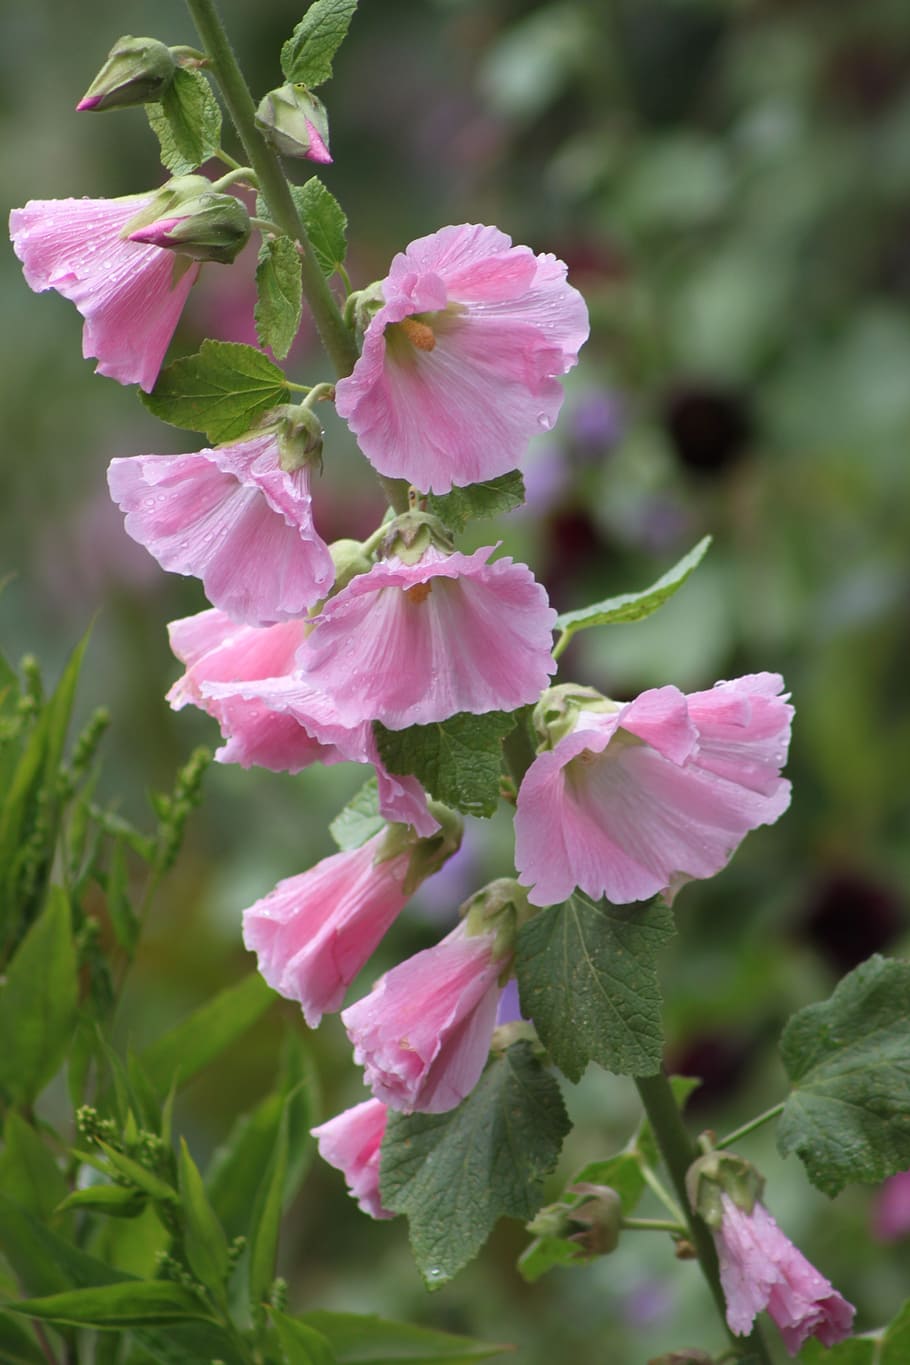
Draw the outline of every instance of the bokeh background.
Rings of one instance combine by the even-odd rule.
[[[623,698],[668,681],[690,690],[752,670],[782,671],[796,701],[792,808],[777,827],[752,834],[725,874],[678,897],[679,936],[662,962],[672,1066],[705,1079],[690,1108],[698,1122],[724,1131],[779,1099],[785,1082],[775,1043],[791,1011],[829,993],[839,976],[874,951],[908,952],[910,392],[910,9],[897,0],[385,0],[362,7],[327,88],[335,161],[323,177],[349,213],[354,286],[377,279],[405,242],[448,222],[485,221],[566,260],[591,309],[592,331],[555,432],[536,441],[527,460],[528,506],[495,528],[507,550],[528,560],[561,610],[649,583],[707,531],[716,538],[708,559],[675,600],[648,623],[590,632],[571,646],[561,673]],[[95,625],[79,702],[83,715],[102,702],[114,712],[101,790],[135,820],[195,744],[217,742],[205,717],[169,711],[162,695],[179,670],[168,650],[164,623],[203,607],[199,585],[164,574],[126,535],[105,490],[110,457],[194,448],[195,438],[155,422],[131,392],[95,375],[80,355],[81,319],[57,295],[31,296],[10,250],[0,260],[2,334],[2,648],[11,658],[32,651],[52,676],[91,620]],[[629,1233],[614,1256],[525,1287],[513,1267],[526,1236],[517,1224],[502,1225],[478,1261],[450,1286],[429,1297],[410,1260],[404,1223],[371,1224],[346,1197],[340,1175],[315,1163],[286,1224],[283,1255],[292,1306],[374,1311],[517,1344],[523,1365],[560,1359],[635,1365],[661,1349],[721,1342],[694,1268],[674,1262],[669,1242]],[[363,776],[341,768],[289,777],[213,767],[181,861],[157,901],[121,1012],[122,1036],[140,1045],[250,967],[239,934],[241,908],[332,849],[325,823]],[[115,38],[124,31],[192,43],[190,20],[176,0],[88,0],[82,5],[4,0],[0,49],[0,179],[10,208],[31,198],[129,194],[161,181],[155,141],[140,110],[77,118],[72,109]],[[767,1201],[788,1231],[858,1307],[858,1331],[889,1318],[907,1290],[910,1240],[881,1241],[880,1192],[854,1187],[832,1203],[809,1189],[795,1159],[782,1163],[767,1132],[744,1145],[769,1176]],[[273,1080],[283,1029],[305,1029],[293,1007],[278,1006],[233,1054],[188,1091],[178,1117],[201,1161]],[[462,854],[417,897],[363,979],[440,936],[466,894],[509,867],[508,820],[471,824]],[[566,1098],[577,1124],[552,1190],[588,1159],[610,1154],[630,1136],[639,1115],[632,1085],[594,1070]],[[173,352],[194,350],[205,335],[251,342],[254,254],[202,272]],[[340,424],[331,426],[316,515],[326,537],[368,533],[383,513],[376,486]],[[280,82],[276,55],[303,8],[286,0],[224,0],[222,9],[256,94]],[[307,1039],[322,1083],[324,1116],[364,1097],[341,1027],[334,1018]],[[330,377],[306,328],[288,363],[302,382]]]

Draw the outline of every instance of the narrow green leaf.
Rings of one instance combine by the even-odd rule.
[[[378,783],[374,776],[366,782],[330,824],[328,828],[339,849],[348,850],[359,847],[380,830],[385,822],[379,811]]]
[[[562,1140],[570,1128],[557,1081],[535,1059],[530,1045],[519,1042],[491,1061],[475,1089],[459,1107],[444,1114],[390,1114],[381,1156],[381,1199],[386,1209],[408,1214],[411,1245],[421,1273],[429,1288],[437,1288],[452,1278],[480,1249],[498,1218],[504,1215],[528,1221],[540,1207],[543,1177],[555,1166]]]
[[[4,1125],[4,1147],[0,1155],[0,1191],[40,1218],[49,1219],[66,1194],[66,1183],[62,1172],[49,1148],[35,1128],[14,1110],[9,1110]]]
[[[300,324],[302,309],[302,286],[301,261],[296,247],[289,237],[281,236],[264,242],[258,260],[256,272],[257,300],[254,311],[257,336],[261,345],[269,348],[280,359],[286,356],[296,336]]]
[[[811,1182],[832,1197],[849,1182],[878,1182],[910,1165],[910,962],[874,956],[844,977],[828,1000],[806,1007],[790,1019],[781,1038],[781,1051],[792,1089],[777,1126],[777,1145],[784,1156],[794,1150],[804,1163]]]
[[[184,1220],[184,1246],[189,1264],[200,1282],[209,1288],[226,1306],[225,1285],[230,1267],[227,1239],[210,1203],[200,1174],[184,1141],[181,1137],[178,1165],[182,1215]]]
[[[14,1201],[0,1193],[0,1249],[29,1294],[48,1294],[77,1285],[81,1286],[102,1285],[128,1278],[120,1272],[80,1250]]]
[[[313,1327],[272,1308],[270,1315],[287,1365],[337,1365],[336,1358],[327,1339]]]
[[[346,236],[348,223],[344,211],[339,203],[318,177],[313,176],[300,187],[292,187],[292,194],[320,269],[325,277],[329,278],[344,265],[347,247]]]
[[[211,1315],[196,1295],[182,1286],[166,1281],[148,1281],[130,1280],[91,1288],[79,1289],[7,1305],[8,1310],[46,1321],[107,1329],[117,1329],[129,1326],[193,1320],[212,1321]]]
[[[145,1193],[125,1186],[98,1184],[75,1190],[65,1197],[59,1204],[58,1211],[62,1212],[74,1209],[85,1209],[115,1217],[133,1218],[139,1216],[144,1210],[147,1204],[147,1197]]]
[[[281,68],[288,82],[315,87],[328,80],[332,74],[332,59],[345,37],[357,6],[357,0],[315,0],[281,49]]]
[[[273,1001],[274,995],[257,972],[252,972],[236,984],[225,989],[140,1054],[142,1064],[153,1086],[162,1097],[167,1094],[176,1077],[180,1087],[208,1065],[223,1051],[231,1046],[257,1021]]]
[[[137,946],[140,929],[139,920],[130,903],[128,891],[128,872],[126,858],[126,846],[123,838],[116,838],[111,846],[108,869],[105,881],[106,897],[106,907],[118,944],[132,957]]]
[[[288,1112],[285,1104],[278,1130],[271,1160],[261,1183],[251,1224],[249,1279],[250,1300],[254,1305],[262,1303],[274,1278],[288,1156]]]
[[[4,1312],[0,1312],[0,1359],[7,1365],[47,1365],[47,1358],[26,1326]]]
[[[318,1310],[300,1315],[297,1320],[313,1327],[329,1342],[339,1365],[432,1365],[436,1362],[445,1362],[449,1365],[466,1365],[512,1349],[410,1324],[386,1320],[375,1316]]]
[[[147,103],[145,107],[148,120],[159,141],[162,164],[175,176],[185,175],[195,170],[220,149],[221,133],[221,111],[207,80],[200,72],[178,67],[171,83],[159,103]]]
[[[523,478],[519,470],[515,470],[490,480],[460,488],[454,488],[446,495],[430,495],[428,499],[428,510],[435,514],[454,532],[460,532],[470,520],[481,518],[488,518],[507,513],[522,505],[525,500],[525,490]]]
[[[523,1014],[534,1019],[538,1032],[554,1063],[573,1081],[578,1081],[590,1060],[617,1074],[652,1075],[660,1068],[664,1048],[657,966],[658,953],[674,932],[671,912],[657,903],[617,907],[603,901],[597,904],[578,891],[566,902],[539,912],[519,930],[516,965]]]
[[[99,1140],[98,1145],[104,1153],[110,1165],[132,1182],[137,1188],[143,1191],[151,1198],[168,1203],[177,1203],[177,1191],[165,1181],[148,1170],[135,1160],[116,1150],[105,1142]]]
[[[214,444],[240,437],[260,425],[268,413],[289,400],[290,393],[282,371],[263,353],[248,345],[206,339],[197,354],[176,360],[162,370],[151,393],[139,392],[142,401],[156,416],[172,425],[204,433]]]
[[[382,761],[392,774],[415,774],[432,796],[451,807],[475,816],[491,817],[498,806],[502,764],[502,740],[516,725],[516,713],[491,712],[481,715],[458,713],[441,722],[397,731],[388,730],[379,722],[374,722],[374,731]]]
[[[624,594],[607,599],[588,607],[564,613],[557,617],[556,627],[561,632],[573,635],[579,630],[599,625],[632,622],[647,618],[675,594],[702,560],[713,539],[707,535],[675,565],[649,587],[640,592]]]
[[[0,1039],[15,1040],[15,1046],[0,1047],[0,1088],[15,1102],[31,1103],[63,1064],[75,1020],[78,988],[76,960],[71,931],[69,903],[61,888],[52,888],[43,912],[33,924],[10,963],[0,994]]]
[[[141,1365],[146,1365],[148,1357],[162,1365],[207,1365],[211,1362],[217,1362],[221,1365],[249,1365],[249,1356],[246,1350],[235,1345],[235,1339],[222,1328],[208,1322],[180,1322],[161,1328],[133,1328],[129,1336],[144,1352]],[[139,1361],[131,1357],[128,1365],[140,1365]]]

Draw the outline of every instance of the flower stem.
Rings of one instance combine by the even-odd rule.
[[[657,1143],[685,1216],[690,1239],[722,1320],[726,1328],[726,1303],[720,1280],[718,1259],[712,1233],[702,1219],[691,1209],[686,1188],[686,1174],[690,1165],[699,1155],[699,1149],[685,1127],[677,1102],[665,1072],[661,1071],[652,1076],[634,1078]],[[757,1325],[747,1339],[733,1339],[740,1355],[747,1355],[759,1365],[773,1365],[773,1359],[760,1329]]]
[[[716,1149],[722,1149],[730,1146],[761,1126],[779,1116],[786,1102],[781,1101],[742,1126],[736,1129],[721,1140],[713,1144]]]
[[[623,1218],[621,1226],[625,1230],[665,1231],[679,1235],[685,1235],[688,1229],[681,1224],[671,1220],[657,1219]]]

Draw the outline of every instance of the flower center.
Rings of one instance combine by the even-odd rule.
[[[416,603],[421,603],[428,597],[432,590],[432,581],[419,583],[404,591],[404,596],[410,601]]]
[[[436,343],[436,337],[432,327],[412,315],[393,325],[397,326],[413,347],[419,350],[428,352],[434,350]]]

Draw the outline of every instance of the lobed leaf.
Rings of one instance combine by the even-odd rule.
[[[488,817],[493,815],[498,805],[502,767],[502,740],[516,725],[516,713],[491,712],[481,715],[458,713],[441,722],[395,731],[389,730],[379,722],[374,722],[374,731],[381,758],[388,770],[397,775],[414,774],[433,797],[451,807],[475,816]]]
[[[221,111],[207,79],[199,72],[178,67],[161,101],[144,105],[148,120],[159,141],[162,164],[175,176],[191,173],[221,148]]]
[[[331,78],[333,57],[344,39],[357,6],[357,0],[315,0],[282,48],[280,60],[282,71],[288,82],[315,87]]]
[[[348,222],[344,211],[339,203],[318,177],[313,176],[301,186],[294,186],[291,191],[319,267],[325,277],[329,278],[344,266],[347,247],[346,237]]]
[[[297,334],[302,314],[302,281],[300,256],[293,241],[288,236],[280,236],[264,242],[259,255],[256,272],[257,301],[253,312],[259,344],[269,348],[279,360],[286,356]]]
[[[162,370],[153,391],[139,394],[146,407],[162,420],[172,425],[204,433],[208,440],[216,444],[238,438],[256,428],[273,409],[288,401],[290,394],[283,372],[262,352],[244,344],[206,339],[197,354],[176,360]]]
[[[446,495],[430,495],[427,500],[428,510],[437,516],[454,532],[460,532],[471,519],[494,517],[509,512],[525,503],[525,488],[521,471],[515,470],[493,479],[459,488],[454,488]]]

